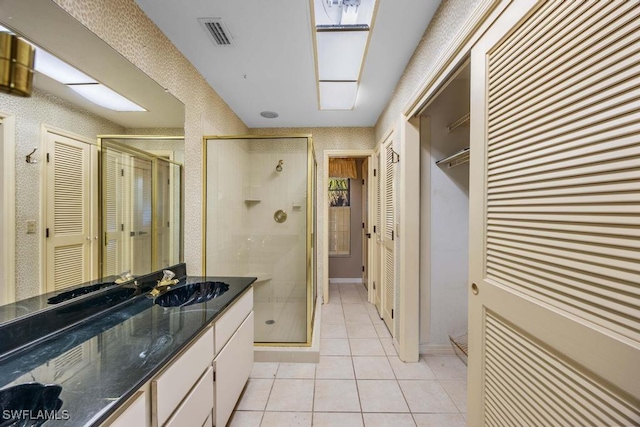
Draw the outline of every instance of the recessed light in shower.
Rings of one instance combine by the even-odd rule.
[[[263,111],[259,114],[263,117],[268,118],[270,119],[279,117],[278,113],[271,111]]]

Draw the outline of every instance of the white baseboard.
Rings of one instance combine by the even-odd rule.
[[[438,356],[443,355],[451,355],[455,354],[453,347],[449,344],[430,344],[420,344],[419,351],[420,355]]]
[[[337,284],[342,283],[363,283],[362,278],[329,278],[329,283],[333,283]]]

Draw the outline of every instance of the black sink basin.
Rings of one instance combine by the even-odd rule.
[[[111,280],[110,282],[105,282],[99,283],[92,285],[85,286],[61,293],[52,297],[48,299],[48,304],[55,304],[75,298],[107,287],[115,285]]]
[[[35,426],[40,426],[47,420],[47,416],[52,418],[55,414],[54,411],[58,411],[62,406],[63,401],[58,398],[63,388],[58,385],[52,384],[45,385],[38,383],[26,383],[7,388],[0,391],[0,427]]]
[[[205,302],[218,297],[225,293],[229,288],[228,284],[221,282],[215,282],[209,281],[207,282],[194,283],[174,288],[162,294],[155,298],[154,303],[164,307],[181,307]]]

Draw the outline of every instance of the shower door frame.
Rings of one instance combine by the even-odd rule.
[[[307,172],[306,219],[306,282],[307,300],[306,323],[306,342],[254,342],[254,346],[275,347],[310,347],[312,343],[313,324],[315,316],[317,293],[317,256],[314,252],[317,245],[315,228],[316,230],[315,200],[317,196],[316,178],[317,162],[313,142],[312,134],[281,134],[273,135],[254,134],[250,135],[203,135],[202,176],[203,181],[202,206],[202,275],[207,276],[206,266],[207,212],[207,144],[209,140],[258,139],[307,139]]]

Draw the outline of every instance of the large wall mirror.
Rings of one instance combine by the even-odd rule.
[[[29,299],[128,270],[135,276],[180,261],[182,247],[180,194],[182,181],[184,106],[171,94],[50,0],[0,0],[0,25],[38,46],[36,61],[51,54],[141,107],[142,111],[119,111],[101,106],[85,98],[73,84],[66,84],[39,72],[35,72],[33,94],[26,98],[0,93],[0,165],[3,171],[0,189],[2,208],[0,225],[0,305]],[[100,169],[106,167],[113,174],[130,174],[126,185],[119,183],[118,194],[106,200],[108,181],[103,182]],[[46,299],[41,306],[13,304],[15,317],[46,306]],[[114,230],[104,227],[117,225],[125,238],[113,243]],[[170,183],[154,191],[151,183],[155,179]],[[102,153],[101,142],[111,144],[103,150],[110,155],[109,160]],[[155,231],[154,244],[144,235]],[[98,138],[105,135],[119,135],[111,138]],[[108,216],[117,211],[120,217]],[[7,319],[0,312],[0,321]],[[116,252],[113,245],[121,245]]]

